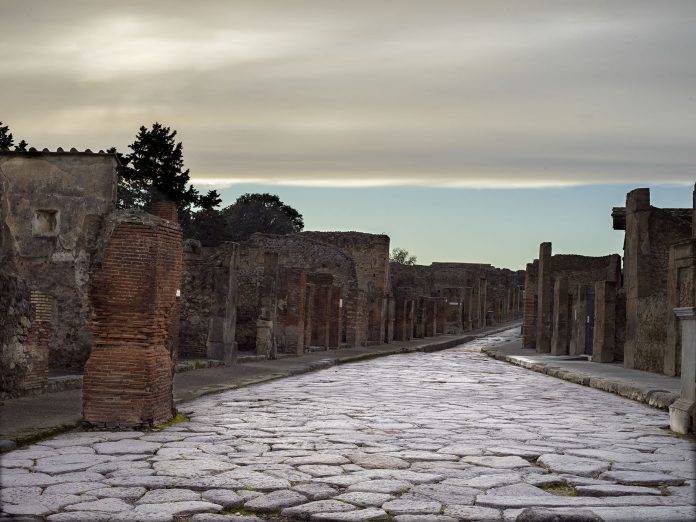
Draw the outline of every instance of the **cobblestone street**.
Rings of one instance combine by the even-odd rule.
[[[434,521],[515,519],[526,509],[573,512],[590,520],[694,520],[695,444],[669,434],[667,413],[605,392],[582,387],[498,361],[479,353],[480,347],[517,338],[517,329],[441,352],[399,355],[352,364],[206,397],[184,405],[191,422],[176,424],[159,432],[88,432],[63,435],[2,455],[2,501],[4,513],[33,515],[54,520],[171,520],[178,516],[196,521],[277,519]],[[521,519],[533,516],[526,510]]]

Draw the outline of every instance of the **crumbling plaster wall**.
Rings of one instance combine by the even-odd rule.
[[[91,336],[87,323],[89,312],[87,293],[91,261],[101,232],[104,219],[115,207],[117,176],[114,155],[71,152],[32,152],[26,153],[4,152],[0,154],[0,170],[5,202],[2,238],[5,250],[12,244],[18,272],[24,277],[30,288],[50,296],[54,301],[53,320],[49,342],[50,366],[55,369],[68,369],[81,372],[91,348]]]

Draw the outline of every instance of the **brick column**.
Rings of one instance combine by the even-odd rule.
[[[86,421],[100,426],[133,427],[161,423],[171,418],[173,411],[172,384],[172,360],[167,346],[172,310],[176,305],[176,294],[181,284],[182,252],[181,230],[175,222],[163,220],[147,214],[134,212],[117,212],[108,219],[106,229],[111,231],[101,258],[97,261],[90,288],[90,298],[93,313],[92,330],[94,345],[85,367],[83,390],[83,414]]]
[[[540,250],[538,267],[537,306],[536,335],[536,348],[538,353],[549,353],[551,350],[551,328],[552,324],[551,309],[552,292],[553,292],[551,277],[551,266],[552,245],[548,242],[540,244]]]
[[[560,277],[555,280],[554,291],[553,330],[551,345],[551,355],[567,355],[569,351],[569,303],[568,282],[565,277]]]

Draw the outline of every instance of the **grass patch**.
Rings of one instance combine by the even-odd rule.
[[[172,419],[163,423],[155,425],[152,428],[153,431],[162,431],[167,428],[176,424],[190,421],[189,417],[181,413],[177,413]]]
[[[15,437],[12,440],[16,443],[18,447],[38,442],[54,436],[74,429],[78,427],[80,423],[69,423],[49,428],[40,429],[28,434]]]
[[[569,485],[564,483],[554,483],[553,484],[543,485],[539,488],[551,494],[559,496],[577,496],[577,491],[574,486]]]

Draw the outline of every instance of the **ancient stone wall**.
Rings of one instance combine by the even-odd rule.
[[[93,350],[86,364],[83,385],[83,415],[86,421],[98,425],[128,427],[147,425],[164,422],[172,416],[173,408],[172,389],[173,363],[168,343],[173,310],[177,308],[177,292],[181,285],[182,251],[181,230],[177,224],[142,212],[120,211],[112,214],[107,222],[103,249],[94,264],[94,272],[90,282],[90,299],[93,311],[91,325],[94,342]]]
[[[530,286],[526,287],[524,324],[529,325],[535,323],[536,331],[534,335],[526,335],[525,342],[527,347],[531,347],[533,337],[535,347],[539,353],[550,353],[554,342],[558,343],[553,348],[553,353],[560,355],[570,353],[570,346],[579,347],[578,339],[572,339],[572,335],[578,333],[577,316],[571,312],[577,307],[579,289],[584,285],[593,285],[598,281],[608,281],[617,282],[621,280],[620,258],[617,254],[598,257],[575,255],[552,255],[551,243],[542,243],[540,247],[540,257],[529,267],[528,278]],[[563,280],[567,296],[554,296],[554,287],[559,279]],[[557,328],[563,334],[554,341],[553,334]],[[562,304],[564,310],[555,310],[555,301]],[[535,322],[529,317],[535,307],[536,311]],[[536,296],[532,297],[531,290],[536,285]],[[565,324],[557,324],[560,320]]]
[[[195,358],[209,358],[221,360],[228,364],[232,362],[236,354],[236,346],[235,335],[238,293],[237,288],[237,261],[238,245],[234,243],[224,243],[215,248],[202,248],[199,242],[194,240],[186,240],[184,244],[181,298],[180,353],[182,357]]]
[[[629,368],[657,372],[663,372],[668,344],[671,310],[668,295],[669,252],[672,245],[691,238],[692,232],[692,215],[690,209],[661,209],[650,206],[650,189],[637,189],[628,193],[625,214],[625,237],[624,250],[626,305],[626,340],[624,346],[624,365]],[[615,228],[621,228],[615,216]]]
[[[0,273],[0,396],[15,396],[33,389],[40,389],[45,385],[47,374],[47,362],[48,350],[46,343],[37,345],[36,341],[41,342],[45,334],[36,322],[36,307],[32,306],[30,290],[23,278],[4,269]]]
[[[1,197],[2,251],[12,250],[17,269],[32,290],[38,291],[52,299],[51,327],[48,332],[49,364],[51,368],[81,371],[91,349],[91,336],[87,322],[89,317],[88,296],[90,265],[101,234],[104,218],[115,208],[116,192],[116,161],[113,155],[71,152],[32,152],[0,152],[0,183],[3,188]]]
[[[670,309],[696,306],[696,240],[691,239],[672,245],[670,251],[668,275],[668,305]],[[667,329],[667,342],[664,357],[664,373],[671,376],[679,376],[681,372],[681,337],[678,322],[674,314],[670,314]]]

